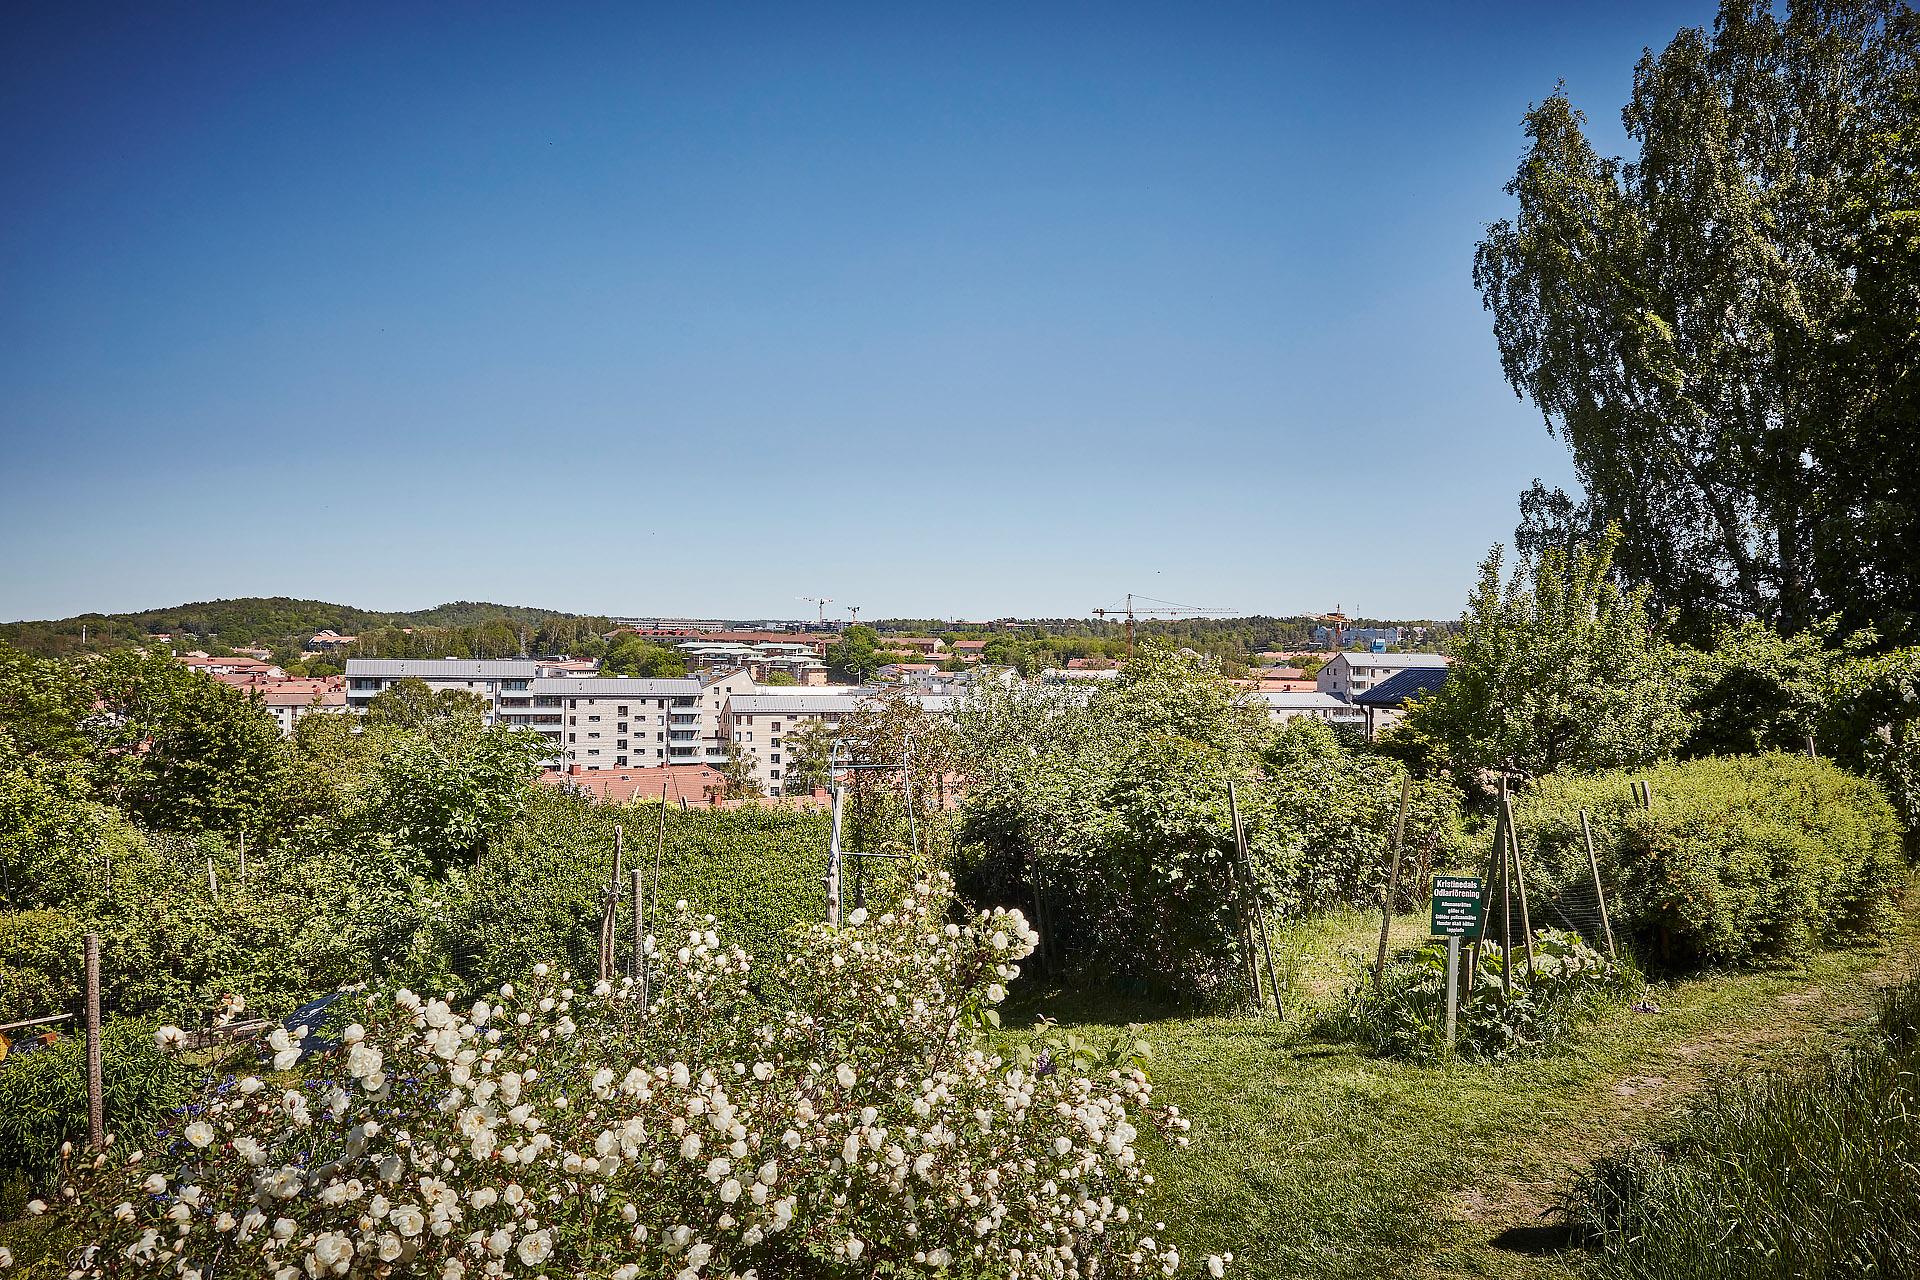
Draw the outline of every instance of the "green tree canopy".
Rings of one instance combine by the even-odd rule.
[[[1525,117],[1529,147],[1508,190],[1519,202],[1516,217],[1491,225],[1475,259],[1475,281],[1491,313],[1507,379],[1568,445],[1586,497],[1580,502],[1537,485],[1523,505],[1523,552],[1619,524],[1618,567],[1698,639],[1723,620],[1754,617],[1796,630],[1835,606],[1871,614],[1882,592],[1913,608],[1915,505],[1911,480],[1890,503],[1871,496],[1891,422],[1910,432],[1912,415],[1890,414],[1889,396],[1912,409],[1915,356],[1912,144],[1920,25],[1899,0],[1789,0],[1783,17],[1769,0],[1725,0],[1712,33],[1689,28],[1639,64],[1623,122],[1639,153],[1631,162],[1600,156],[1586,136],[1584,116],[1558,91]],[[1913,476],[1908,448],[1895,461]]]
[[[1671,754],[1686,732],[1684,668],[1677,650],[1660,637],[1646,607],[1647,589],[1622,590],[1610,578],[1618,531],[1611,531],[1593,548],[1547,548],[1503,582],[1501,548],[1489,553],[1455,641],[1449,678],[1437,691],[1415,701],[1393,735],[1422,746],[1465,779],[1485,769],[1539,776],[1563,769],[1595,770],[1636,765]]]
[[[461,719],[477,724],[485,722],[490,705],[485,698],[465,690],[453,689],[434,690],[426,681],[416,677],[407,677],[393,683],[369,701],[363,714],[368,725],[416,730],[440,719]]]
[[[687,670],[684,656],[674,649],[630,633],[621,633],[609,644],[600,660],[601,669],[605,674],[644,678],[665,678],[686,676]]]

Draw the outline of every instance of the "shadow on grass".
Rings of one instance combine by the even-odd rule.
[[[1577,1251],[1583,1247],[1580,1238],[1572,1226],[1564,1223],[1545,1223],[1537,1225],[1510,1227],[1492,1239],[1491,1246],[1508,1252],[1531,1256],[1544,1256]]]

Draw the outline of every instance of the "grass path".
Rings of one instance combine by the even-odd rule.
[[[1147,1023],[1158,1096],[1193,1119],[1192,1148],[1153,1154],[1161,1209],[1189,1255],[1233,1249],[1243,1277],[1569,1277],[1577,1257],[1555,1250],[1545,1214],[1573,1174],[1596,1154],[1647,1135],[1713,1080],[1741,1070],[1809,1059],[1868,1016],[1877,992],[1920,964],[1920,892],[1913,892],[1898,936],[1874,945],[1827,951],[1800,962],[1656,986],[1660,1014],[1614,1011],[1587,1028],[1570,1052],[1513,1066],[1424,1068],[1365,1057],[1349,1044],[1314,1041],[1301,1019],[1157,1018]],[[1378,924],[1354,914],[1289,935],[1284,955],[1306,1007],[1332,1002],[1372,952]],[[1129,1010],[1049,1008],[1042,1011],[1092,1029],[1128,1020]],[[1397,943],[1424,935],[1424,917],[1396,921]]]

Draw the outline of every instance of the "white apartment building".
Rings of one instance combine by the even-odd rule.
[[[1271,719],[1278,725],[1300,716],[1307,716],[1325,720],[1331,724],[1347,724],[1359,727],[1366,724],[1366,711],[1329,693],[1300,691],[1296,692],[1264,692],[1253,695],[1258,702],[1265,705]]]
[[[1448,658],[1433,653],[1366,653],[1340,652],[1321,668],[1315,677],[1317,690],[1349,703],[1354,697],[1407,668],[1442,668],[1448,665]]]
[[[576,765],[588,770],[702,762],[710,723],[701,704],[701,682],[691,679],[549,678],[533,680],[525,694],[503,694],[497,721],[542,733],[555,748],[550,762],[557,766]]]
[[[765,792],[778,793],[783,789],[783,777],[791,761],[786,738],[796,730],[816,722],[836,727],[845,717],[860,709],[872,695],[867,689],[847,689],[842,691],[767,692],[733,695],[728,701],[721,727],[726,739],[738,746],[753,765],[754,775]]]
[[[347,701],[350,708],[360,712],[380,692],[406,678],[420,679],[436,692],[454,688],[483,697],[496,712],[502,694],[524,694],[542,673],[542,663],[524,659],[485,660],[467,659],[348,659],[345,672]]]

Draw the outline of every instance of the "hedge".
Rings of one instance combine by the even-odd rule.
[[[542,791],[516,826],[495,840],[465,879],[465,893],[451,892],[443,926],[449,964],[456,978],[480,987],[528,969],[538,960],[565,962],[577,973],[594,969],[600,904],[610,867],[616,825],[624,829],[625,867],[642,869],[645,892],[652,898],[660,809],[656,802],[627,806],[597,805],[556,791]],[[669,906],[681,898],[723,922],[722,933],[761,953],[780,945],[790,925],[824,919],[829,821],[823,812],[757,807],[684,810],[668,807],[659,877],[659,900]],[[863,894],[882,901],[897,892],[902,864],[889,861],[875,866],[849,860],[846,902],[855,906]],[[619,937],[623,965],[630,932],[624,905]]]
[[[1673,968],[1803,954],[1821,943],[1887,931],[1895,921],[1891,902],[1902,881],[1901,829],[1880,788],[1823,760],[1775,753],[1674,762],[1637,771],[1543,778],[1516,801],[1516,819],[1529,872],[1545,892],[1577,892],[1590,878],[1578,812],[1589,811],[1603,880],[1608,885],[1616,933],[1626,933],[1650,962]],[[1632,785],[1637,778],[1650,783],[1652,808],[1637,808]]]

